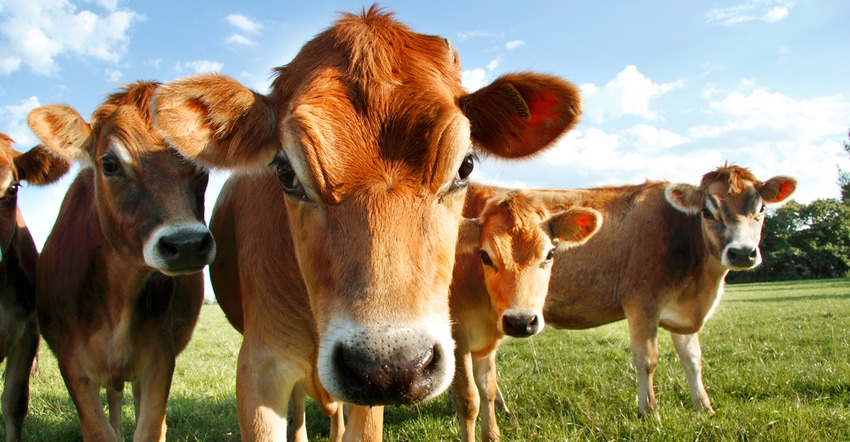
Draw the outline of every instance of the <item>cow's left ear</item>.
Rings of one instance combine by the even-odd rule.
[[[482,225],[479,219],[474,219],[464,218],[461,222],[459,230],[455,254],[457,255],[473,253],[477,252],[481,246],[481,239]]]
[[[790,195],[796,190],[797,182],[794,178],[783,176],[776,176],[758,186],[757,190],[766,204],[777,204],[785,202]]]
[[[582,110],[580,91],[576,86],[556,76],[533,73],[516,73],[502,76],[489,85],[460,99],[460,106],[470,121],[472,137],[476,144],[487,153],[504,158],[516,158],[530,156],[553,144],[555,140],[578,123]]]
[[[54,155],[41,145],[34,147],[27,152],[15,156],[14,161],[20,179],[36,185],[43,185],[53,183],[63,176],[69,169],[70,163],[65,160]]]
[[[594,235],[598,231],[602,224],[602,215],[594,209],[578,207],[555,215],[550,218],[548,222],[549,228],[553,235],[553,239],[557,239],[559,247],[574,247],[582,244]]]
[[[665,197],[669,204],[678,210],[686,214],[691,215],[698,214],[703,208],[703,198],[702,191],[697,187],[689,184],[681,183],[671,183],[665,189]]]

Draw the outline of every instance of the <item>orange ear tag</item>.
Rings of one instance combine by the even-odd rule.
[[[508,105],[518,117],[525,121],[531,121],[531,112],[526,102],[514,85],[506,83],[498,87],[502,96],[506,101]]]

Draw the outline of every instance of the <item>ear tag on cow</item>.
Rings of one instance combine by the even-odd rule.
[[[513,109],[514,113],[524,121],[531,121],[531,114],[530,109],[525,100],[514,85],[507,83],[499,86],[499,90],[502,96],[506,101],[510,108]]]

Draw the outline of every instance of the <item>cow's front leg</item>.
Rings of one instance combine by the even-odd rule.
[[[475,441],[475,421],[478,415],[480,406],[478,390],[475,385],[474,379],[472,357],[469,351],[459,355],[457,351],[455,359],[456,364],[454,377],[451,384],[452,401],[457,415],[461,429],[461,437],[463,442],[471,441]]]
[[[482,441],[500,441],[500,430],[496,418],[496,413],[495,402],[497,394],[497,381],[495,360],[496,352],[494,349],[487,357],[473,360],[473,370],[475,377],[475,382],[479,392],[480,400]]]
[[[169,349],[160,347],[155,350],[149,367],[139,377],[134,383],[134,396],[138,397],[136,411],[137,417],[134,441],[165,441],[166,427],[166,410],[175,364],[175,353]]]
[[[118,437],[108,421],[102,405],[100,393],[100,385],[91,380],[81,368],[77,365],[76,361],[72,360],[61,354],[56,354],[61,374],[79,415],[83,440],[88,441],[119,441]]]
[[[689,385],[692,403],[695,408],[707,411],[711,415],[715,414],[703,384],[702,377],[702,355],[701,348],[697,333],[684,335],[674,333],[670,332],[672,340],[682,366],[686,375]]]
[[[382,442],[384,406],[362,406],[350,404],[348,414],[348,422],[343,435],[343,442]]]
[[[658,320],[639,315],[628,316],[630,332],[630,339],[634,363],[639,384],[639,391],[638,400],[639,412],[642,417],[652,416],[660,420],[657,410],[657,405],[654,393],[653,378],[658,359],[657,340]]]
[[[38,349],[39,335],[37,324],[34,318],[28,322],[21,338],[10,349],[6,362],[4,389],[2,395],[2,410],[6,431],[6,442],[21,441],[23,423],[28,410],[30,373],[33,366],[33,362]]]
[[[299,382],[294,386],[290,400],[288,430],[288,442],[308,442],[306,426],[306,393],[302,384]]]

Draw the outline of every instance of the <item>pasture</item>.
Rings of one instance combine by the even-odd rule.
[[[662,422],[638,417],[636,401],[637,386],[625,322],[582,331],[559,331],[548,329],[533,338],[510,341],[501,347],[498,359],[500,384],[513,414],[498,416],[504,441],[630,440],[850,440],[850,279],[828,280],[730,285],[715,315],[700,334],[704,355],[704,381],[717,414],[711,417],[691,410],[687,383],[667,333],[659,333],[659,365],[654,379]],[[242,338],[227,322],[218,306],[204,306],[192,341],[178,359],[167,413],[168,441],[239,441],[234,385],[237,353]],[[30,408],[23,433],[26,441],[75,441],[81,438],[76,412],[58,372],[55,358],[42,342],[39,375],[32,378]],[[438,441],[459,439],[459,427],[453,410],[443,395],[425,404],[386,409],[384,441]],[[308,431],[312,441],[327,440],[328,423],[312,402],[308,404]],[[134,423],[130,385],[125,388],[124,409],[125,438],[131,440]]]

